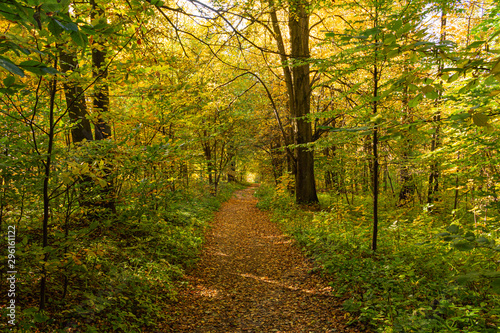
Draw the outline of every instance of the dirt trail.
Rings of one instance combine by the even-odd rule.
[[[276,226],[270,222],[267,213],[256,208],[257,199],[253,197],[254,187],[236,192],[231,200],[223,204],[213,223],[213,227],[209,232],[200,262],[188,275],[189,284],[180,291],[177,303],[167,310],[172,319],[167,325],[166,331],[173,332],[319,332],[357,332],[353,327],[347,329],[338,321],[345,315],[340,310],[339,301],[330,295],[328,284],[318,276],[310,273],[312,265],[300,252],[288,237],[282,234]]]

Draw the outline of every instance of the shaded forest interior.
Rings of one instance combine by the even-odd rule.
[[[333,296],[341,302],[347,324],[383,332],[497,332],[500,321],[500,223],[499,188],[500,4],[493,1],[286,0],[239,1],[155,0],[5,0],[0,3],[0,218],[1,247],[0,284],[1,329],[23,332],[111,332],[148,332],[168,321],[170,315],[161,310],[173,302],[186,273],[197,261],[214,213],[233,191],[258,182],[259,209],[268,210],[272,220],[295,241],[314,264],[313,270],[329,280]]]

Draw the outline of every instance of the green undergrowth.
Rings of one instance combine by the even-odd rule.
[[[32,256],[36,251],[41,254],[41,249],[36,248],[29,240],[22,251],[18,244],[18,303],[15,332],[151,332],[151,327],[155,327],[170,315],[164,311],[164,305],[176,299],[176,281],[181,281],[185,269],[197,261],[204,234],[214,213],[222,202],[226,201],[234,190],[244,186],[235,184],[221,184],[217,197],[211,195],[209,189],[199,185],[191,186],[190,190],[178,190],[162,194],[161,201],[155,196],[146,197],[139,195],[144,189],[137,188],[128,190],[129,196],[118,207],[118,214],[113,217],[102,216],[96,224],[89,226],[75,217],[71,232],[65,237],[55,230],[51,238],[55,242],[67,242],[66,253],[58,253],[57,258],[64,257],[64,261],[54,260],[53,266],[48,267],[48,306],[45,312],[37,311],[39,282],[33,274],[28,273],[40,256]],[[30,230],[22,230],[18,234],[27,234]],[[75,228],[80,222],[81,228]]]
[[[498,269],[499,248],[495,243],[499,238],[497,219],[492,218],[490,223],[476,224],[468,211],[458,211],[448,214],[425,207],[396,208],[388,202],[382,202],[383,211],[380,215],[378,250],[374,253],[370,248],[372,233],[372,216],[370,198],[357,198],[357,205],[348,205],[334,195],[321,194],[321,211],[309,211],[295,205],[292,198],[282,189],[277,191],[262,185],[256,195],[260,198],[259,207],[271,210],[273,220],[294,237],[306,253],[317,262],[316,267],[330,279],[334,294],[343,300],[343,306],[351,323],[364,323],[377,332],[499,332],[500,318],[500,273]]]

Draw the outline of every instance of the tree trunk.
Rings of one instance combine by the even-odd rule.
[[[47,277],[47,269],[46,269],[50,253],[46,252],[48,245],[48,224],[50,216],[50,204],[49,183],[51,175],[52,162],[55,133],[55,122],[54,118],[55,102],[55,96],[57,88],[57,76],[54,75],[50,85],[49,129],[47,152],[44,164],[43,201],[42,239],[42,247],[45,253],[43,258],[41,279],[40,284],[40,297],[39,310],[42,311],[45,309],[46,305]],[[54,64],[54,68],[57,69],[57,57]]]
[[[309,73],[309,64],[305,62],[309,57],[309,15],[306,8],[307,2],[299,0],[290,2],[290,6],[295,6],[294,10],[290,9],[289,25],[291,42],[292,80],[292,84],[294,91],[293,99],[290,104],[292,104],[291,113],[295,135],[295,143],[299,145],[296,149],[296,177],[295,182],[296,198],[296,202],[302,204],[319,203],[316,191],[314,168],[314,151],[304,145],[312,142],[312,127],[310,122],[307,118],[310,112],[310,91],[311,87]]]
[[[413,149],[412,140],[408,137],[405,141],[405,150],[402,157],[402,166],[399,172],[399,174],[402,185],[401,189],[399,193],[398,202],[397,206],[400,207],[406,205],[410,201],[414,194],[416,190],[416,188],[412,174],[409,167],[410,161],[409,157],[410,153]],[[410,92],[407,84],[404,89],[403,96],[403,105],[405,112],[404,116],[403,123],[407,124],[413,122],[411,111],[409,104],[410,98]],[[406,64],[404,72],[407,76],[410,71],[409,64]]]
[[[229,165],[229,171],[227,174],[227,178],[228,182],[236,182],[236,162],[235,158],[234,147],[232,143],[231,142],[228,146],[227,152],[226,152]]]
[[[71,130],[71,134],[73,143],[83,142],[83,140],[92,141],[93,139],[92,131],[90,122],[87,118],[88,114],[83,88],[77,83],[66,80],[63,85],[66,100],[67,108],[70,120],[74,125]],[[63,46],[59,46],[60,52],[60,66],[61,72],[66,73],[78,70],[78,64],[76,54],[69,54],[63,51],[62,50]]]
[[[295,159],[289,164],[295,177],[295,190],[296,202],[302,204],[319,202],[316,192],[313,151],[303,145],[312,142],[312,127],[307,117],[310,111],[310,91],[311,87],[309,73],[309,64],[304,62],[309,58],[309,14],[307,10],[308,2],[304,0],[289,0],[289,17],[288,21],[290,34],[291,57],[287,55],[283,38],[280,27],[275,5],[273,0],[268,0],[272,26],[279,53],[288,95],[288,104],[292,126],[291,136],[294,143],[300,145],[294,150]]]
[[[439,189],[439,169],[437,161],[433,161],[430,168],[427,202],[430,204],[434,201],[435,195]],[[436,123],[435,130],[432,136],[431,151],[435,150],[439,147],[440,143],[440,128],[441,114],[439,110],[438,113],[433,117],[433,121]],[[443,43],[446,39],[446,8],[444,4],[443,6],[441,16],[441,29],[440,42]],[[441,103],[442,93],[440,90],[438,99],[436,101],[436,107]],[[444,67],[441,59],[438,66],[438,71],[441,73]]]
[[[103,40],[96,40],[92,45],[92,59],[93,77],[97,79],[95,89],[93,101],[93,111],[98,113],[97,121],[94,125],[95,129],[95,140],[104,140],[111,137],[112,131],[110,126],[102,117],[103,114],[108,114],[109,110],[109,86],[106,80],[108,75],[108,71],[106,65],[106,60],[107,52]],[[102,190],[103,201],[99,205],[116,213],[113,181],[110,168],[106,165],[105,168],[105,179],[107,184]],[[91,14],[91,19],[94,20],[98,19],[105,22],[106,18],[104,10],[97,5],[95,0],[91,0],[92,9]]]
[[[109,86],[105,80],[109,74],[105,63],[107,54],[106,47],[102,41],[95,41],[92,45],[92,57],[93,77],[97,78],[93,102],[93,109],[98,113],[97,122],[95,125],[95,140],[102,140],[111,137],[111,127],[103,120],[102,115],[108,113],[109,109]],[[96,4],[95,0],[91,0],[92,7],[91,18],[94,21],[97,17],[101,20],[105,20],[105,11]]]
[[[379,186],[379,173],[378,140],[378,125],[374,123],[373,134],[373,228],[371,248],[375,252],[377,248],[378,230],[378,208]],[[378,110],[378,103],[377,103],[379,79],[378,57],[378,47],[375,47],[373,73],[373,82],[374,86],[373,93],[373,114],[377,116]],[[374,27],[378,27],[378,8],[376,5],[375,10],[375,16]],[[377,38],[375,40],[375,46],[378,42]]]
[[[400,178],[402,185],[398,198],[398,207],[401,207],[405,205],[413,198],[416,188],[414,182],[413,177],[408,166],[404,164],[400,170]],[[404,152],[403,157],[403,162],[408,164],[408,154]]]

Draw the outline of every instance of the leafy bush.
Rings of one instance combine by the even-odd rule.
[[[218,195],[214,196],[204,190],[203,186],[197,184],[189,190],[166,191],[157,196],[135,200],[145,188],[127,189],[130,200],[118,206],[118,216],[103,215],[94,223],[89,223],[77,214],[72,215],[70,223],[82,225],[80,230],[71,230],[67,236],[55,229],[52,236],[61,244],[60,248],[67,248],[66,253],[58,253],[49,266],[50,285],[49,306],[45,312],[40,313],[37,306],[38,284],[35,274],[23,274],[16,287],[23,289],[18,303],[24,305],[17,317],[17,331],[22,332],[51,332],[71,330],[77,332],[109,332],[113,331],[132,332],[147,331],[167,316],[162,305],[175,299],[176,293],[176,281],[182,278],[186,267],[193,265],[196,261],[203,242],[203,234],[209,226],[209,221],[222,202],[228,199],[234,190],[243,186],[234,184],[221,184]],[[38,230],[33,230],[33,236],[27,235],[23,241],[18,242],[19,271],[28,272],[28,267],[36,267],[35,261],[43,257],[44,252],[33,240]],[[1,317],[6,315],[3,307]],[[58,257],[66,258],[61,262]],[[30,230],[26,228],[24,234]]]
[[[270,203],[274,220],[296,239],[306,253],[314,259],[319,270],[328,276],[335,295],[345,300],[343,304],[345,311],[351,314],[352,322],[359,321],[371,324],[378,332],[498,332],[500,301],[498,295],[498,279],[500,275],[494,262],[500,259],[493,238],[473,233],[455,225],[447,227],[443,217],[426,210],[394,210],[384,214],[380,227],[380,249],[375,253],[369,248],[371,232],[369,205],[363,202],[364,198],[358,198],[359,206],[350,205],[328,198],[330,205],[319,212],[303,211],[290,200],[286,201],[282,194],[273,196],[272,190],[267,189],[260,193],[262,202]]]

